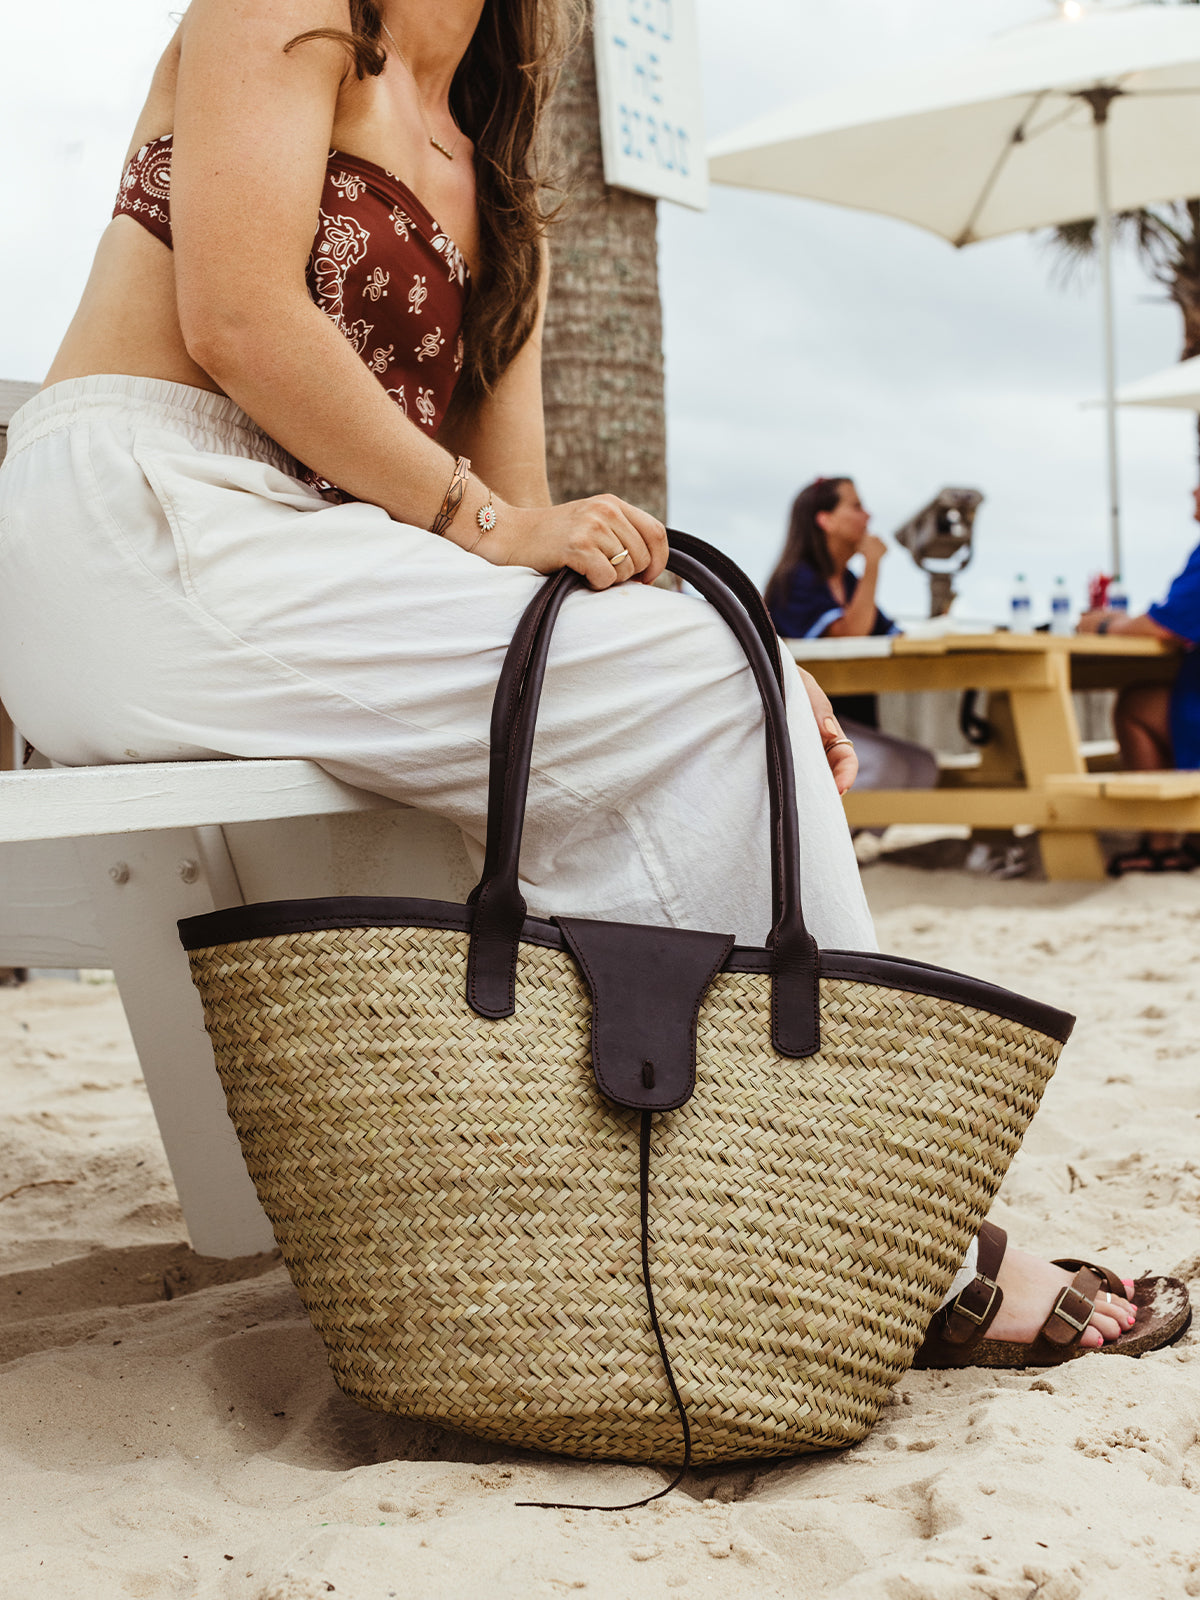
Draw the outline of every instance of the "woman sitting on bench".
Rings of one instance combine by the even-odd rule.
[[[901,631],[875,602],[880,563],[888,551],[885,542],[869,531],[870,515],[863,506],[854,481],[847,477],[818,478],[803,488],[793,501],[784,548],[763,594],[780,636],[799,639],[881,636]],[[847,735],[853,739],[859,764],[858,789],[933,788],[939,780],[936,756],[923,746],[879,730],[877,696],[863,694],[837,697],[832,705]],[[860,577],[848,566],[854,556],[861,556],[865,565]]]
[[[480,864],[486,825],[489,714],[498,673],[517,621],[548,573],[568,565],[599,591],[567,599],[549,660],[521,865],[529,911],[733,931],[745,942],[761,939],[772,894],[760,700],[735,637],[703,600],[651,587],[668,554],[659,520],[610,493],[553,506],[546,484],[539,351],[548,272],[535,139],[566,17],[554,0],[193,0],[155,74],[83,299],[40,393],[13,418],[0,489],[0,696],[37,749],[65,764],[245,757],[309,758],[350,783],[453,820]],[[822,946],[874,949],[874,936],[838,794],[853,781],[856,760],[819,689],[798,671],[789,694],[809,926]],[[1052,1318],[1072,1273],[991,1241],[981,1253],[1004,1293],[990,1338],[1029,1344]],[[1113,1279],[1071,1335],[1073,1353],[1117,1341],[1136,1313]],[[975,1278],[974,1247],[952,1293]]]

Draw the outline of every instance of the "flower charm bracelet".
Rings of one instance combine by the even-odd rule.
[[[476,514],[476,521],[482,535],[494,531],[498,521],[498,514],[493,504],[491,491],[489,489],[487,500],[479,509]]]

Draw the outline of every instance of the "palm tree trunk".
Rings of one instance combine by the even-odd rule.
[[[611,491],[664,520],[666,512],[666,464],[661,305],[657,286],[656,201],[604,184],[592,35],[590,24],[566,66],[547,122],[550,148],[563,173],[569,198],[563,216],[550,232],[551,274],[542,363],[550,486],[555,502]]]

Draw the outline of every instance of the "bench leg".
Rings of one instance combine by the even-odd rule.
[[[1043,829],[1039,836],[1041,855],[1047,879],[1051,881],[1104,881],[1106,874],[1105,860],[1095,832],[1089,831],[1063,831]]]
[[[1052,773],[1086,773],[1086,766],[1081,753],[1078,727],[1071,692],[1069,658],[1064,654],[1046,658],[1052,685],[1047,689],[1011,690],[1009,695],[1018,746],[1027,785],[1039,789]],[[1039,843],[1048,880],[1104,880],[1105,859],[1095,832],[1041,829]]]
[[[241,902],[242,897],[218,828],[200,828],[86,838],[75,842],[83,877],[90,892],[100,941],[108,952],[194,1249],[201,1254],[226,1258],[260,1252],[274,1245],[270,1225],[258,1202],[230,1122],[203,1021],[202,1009],[175,926],[177,919]]]
[[[96,932],[90,897],[83,884],[73,839],[0,843],[0,968],[104,968],[109,960]]]

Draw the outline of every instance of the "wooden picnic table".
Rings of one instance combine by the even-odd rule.
[[[1200,829],[1200,774],[1090,773],[1082,750],[1072,690],[1117,689],[1136,681],[1171,683],[1178,664],[1178,650],[1158,640],[1133,636],[1022,634],[996,632],[787,641],[789,649],[830,695],[975,689],[988,692],[987,720],[994,731],[977,767],[945,773],[938,789],[851,791],[845,802],[848,819],[854,828],[895,824],[955,824],[988,829],[1028,825],[1039,830],[1046,873],[1051,879],[1098,879],[1104,876],[1104,859],[1095,833],[1100,829]]]

